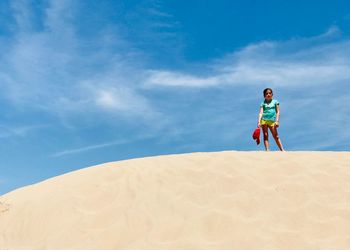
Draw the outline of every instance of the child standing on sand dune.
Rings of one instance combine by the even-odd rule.
[[[263,131],[264,143],[266,151],[269,151],[268,130],[270,130],[276,142],[276,143],[281,151],[284,151],[281,140],[280,139],[278,134],[277,129],[279,126],[280,110],[279,103],[277,100],[273,99],[273,92],[271,88],[267,88],[265,89],[264,89],[263,93],[265,100],[261,103],[258,121],[258,126],[262,128]]]

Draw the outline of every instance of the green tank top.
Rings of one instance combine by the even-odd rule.
[[[263,109],[263,113],[262,120],[271,121],[275,121],[276,119],[276,113],[277,105],[279,105],[279,102],[276,100],[272,99],[270,103],[268,103],[264,100],[261,104],[260,107],[264,108]]]

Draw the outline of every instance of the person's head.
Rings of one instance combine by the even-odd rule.
[[[265,100],[271,100],[273,96],[273,90],[271,88],[268,88],[264,89],[263,93]]]

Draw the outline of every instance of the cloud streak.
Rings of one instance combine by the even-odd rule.
[[[96,144],[77,148],[73,149],[65,150],[52,154],[51,157],[60,157],[68,155],[83,153],[88,151],[110,147],[127,144],[142,140],[153,138],[155,136],[152,134],[147,134],[149,135],[145,135],[135,136],[132,138],[116,140],[104,143]]]
[[[49,126],[47,125],[32,125],[28,126],[0,126],[0,138],[19,137],[24,137],[33,132],[41,129],[46,128]]]
[[[263,42],[256,44],[250,45],[220,60],[210,63],[204,67],[202,73],[197,73],[163,70],[149,70],[145,86],[149,88],[166,87],[203,88],[227,86],[258,85],[262,83],[267,83],[273,86],[298,86],[328,84],[350,80],[350,75],[349,71],[350,63],[350,39],[338,39],[337,30],[333,27],[323,35],[306,39],[294,39],[289,41],[279,42]]]
[[[88,151],[109,147],[126,144],[130,142],[130,140],[120,140],[118,141],[114,141],[106,143],[99,144],[87,146],[79,148],[74,149],[66,150],[59,152],[53,154],[52,157],[59,157],[67,155],[82,153]]]
[[[79,8],[78,2],[74,4],[70,1],[49,1],[40,18],[33,8],[24,1],[18,0],[12,3],[13,14],[17,23],[17,28],[12,39],[11,49],[7,52],[1,51],[4,56],[0,60],[0,74],[3,80],[2,85],[5,90],[1,94],[3,98],[18,107],[55,114],[59,117],[73,117],[73,114],[88,115],[105,113],[107,115],[112,111],[126,117],[138,116],[148,113],[142,117],[149,117],[157,113],[155,109],[142,94],[137,85],[141,80],[138,72],[142,72],[139,61],[143,61],[143,57],[126,41],[118,30],[108,28],[89,38],[80,36],[78,31],[81,20],[76,20]]]

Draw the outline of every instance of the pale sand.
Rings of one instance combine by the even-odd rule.
[[[7,250],[144,250],[251,250],[299,250],[306,249],[321,250],[350,250],[350,152],[343,152],[231,152],[199,153],[144,158],[105,164],[77,171],[17,190],[0,197],[0,250]]]

